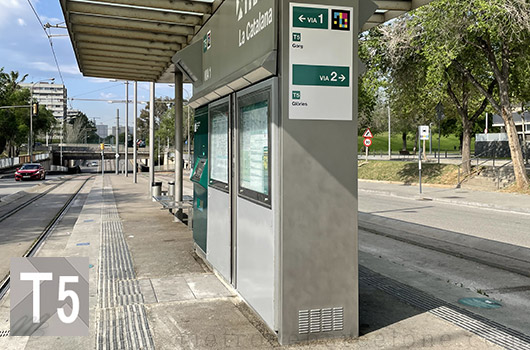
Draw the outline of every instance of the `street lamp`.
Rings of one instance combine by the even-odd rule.
[[[55,78],[48,78],[50,79],[46,79],[33,83],[30,88],[30,113],[29,111],[30,117],[30,128],[28,146],[28,151],[30,158],[30,162],[34,161],[32,157],[33,153],[33,127],[32,123],[33,115],[33,89],[34,85],[41,83],[41,82],[50,81],[54,82]]]

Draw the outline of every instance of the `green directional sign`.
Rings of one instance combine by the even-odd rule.
[[[300,7],[295,6],[293,9],[293,27],[308,28],[324,29],[328,29],[328,16],[329,10],[320,8]]]
[[[350,67],[331,66],[307,65],[293,64],[292,68],[293,70],[293,85],[320,86],[329,86],[348,87],[350,84],[349,78],[350,74]]]

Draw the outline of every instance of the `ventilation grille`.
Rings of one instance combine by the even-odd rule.
[[[336,307],[334,308],[329,308],[305,310],[299,310],[299,334],[304,334],[337,331],[342,331],[344,327],[344,312],[343,307]]]
[[[9,330],[0,330],[0,337],[7,337],[9,336],[10,332]]]

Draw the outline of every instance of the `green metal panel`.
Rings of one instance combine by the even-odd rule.
[[[202,174],[199,178],[199,181],[194,181],[194,204],[193,227],[193,237],[196,244],[205,252],[207,244],[207,203],[208,165],[206,161],[202,170]],[[208,156],[208,110],[207,105],[199,108],[195,111],[194,126],[195,133],[194,140],[194,170],[192,174],[192,179],[201,160],[207,160]]]

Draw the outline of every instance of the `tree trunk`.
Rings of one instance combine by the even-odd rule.
[[[403,147],[402,149],[403,151],[407,150],[407,134],[408,133],[404,132],[402,134],[402,141]]]
[[[462,167],[464,175],[469,175],[471,172],[470,145],[471,147],[471,124],[467,118],[463,118],[462,121],[463,126],[462,139]]]
[[[514,121],[509,110],[503,107],[502,110],[502,118],[503,118],[508,139],[511,156],[513,163],[514,175],[515,175],[517,187],[521,189],[530,186],[530,182],[524,165],[524,160],[521,146]]]

